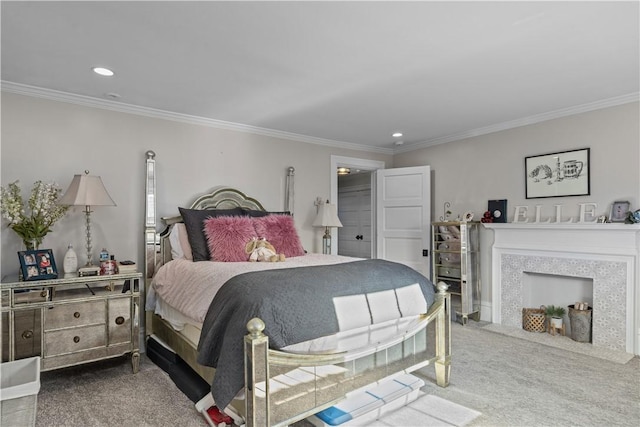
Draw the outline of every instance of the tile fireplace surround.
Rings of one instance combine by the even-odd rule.
[[[640,355],[640,236],[640,224],[550,223],[512,223],[490,224],[484,223],[485,227],[494,230],[494,240],[492,251],[492,322],[508,326],[522,327],[522,318],[524,278],[526,273],[537,273],[593,279],[593,308],[592,345]]]

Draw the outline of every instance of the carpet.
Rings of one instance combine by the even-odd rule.
[[[168,375],[142,354],[139,374],[132,375],[128,358],[121,358],[49,372],[41,373],[41,388],[38,396],[37,427],[59,426],[117,426],[134,425],[159,427],[164,426],[195,426],[204,427],[208,425],[195,406],[173,383]],[[417,400],[398,410],[385,415],[375,422],[368,422],[366,426],[402,426],[407,427],[464,426],[482,414],[432,394],[422,394]],[[304,420],[294,424],[299,427],[312,425]],[[429,393],[432,389],[430,385],[424,388]]]
[[[478,326],[485,330],[509,336],[526,340],[553,347],[618,363],[625,364],[631,360],[634,356],[633,354],[599,347],[595,347],[589,343],[583,343],[575,341],[568,336],[554,335],[547,333],[528,332],[521,328],[514,327],[491,323],[484,325],[480,322]]]
[[[378,426],[393,425],[397,426],[464,425],[467,419],[452,419],[426,424],[443,418],[426,410],[436,406],[434,397],[474,410],[470,414],[481,414],[468,423],[466,427],[536,426],[635,427],[640,419],[640,357],[635,357],[624,365],[490,331],[481,323],[469,322],[467,326],[452,324],[452,355],[451,384],[444,389],[436,385],[432,365],[413,373],[425,380],[424,395],[416,402],[376,422]],[[139,374],[132,375],[129,357],[42,373],[40,392],[38,396],[37,427],[62,426],[153,426],[208,427],[203,418],[196,410],[194,405],[173,383],[163,371],[142,354]],[[424,404],[423,409],[414,410],[416,406]]]

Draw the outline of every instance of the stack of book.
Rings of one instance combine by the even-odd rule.
[[[133,273],[137,272],[137,265],[132,261],[119,261],[118,264],[118,273],[122,274],[129,273]]]

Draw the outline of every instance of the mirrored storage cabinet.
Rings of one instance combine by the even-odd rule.
[[[432,276],[434,284],[443,281],[449,285],[448,290],[451,294],[452,308],[460,322],[465,325],[470,317],[476,321],[480,321],[480,279],[479,222],[468,222],[448,221],[446,222],[432,222]]]

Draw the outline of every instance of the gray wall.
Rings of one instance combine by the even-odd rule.
[[[395,155],[394,167],[412,166],[429,164],[432,171],[432,219],[439,219],[444,213],[443,203],[450,202],[453,216],[460,215],[467,211],[473,211],[478,219],[487,208],[487,201],[491,199],[508,199],[508,221],[513,222],[515,205],[528,206],[530,222],[534,220],[535,205],[541,205],[542,219],[555,218],[555,205],[563,204],[563,220],[573,217],[577,221],[580,203],[597,203],[597,215],[608,214],[612,201],[625,200],[631,202],[632,209],[640,209],[640,133],[639,104],[637,102],[548,121]],[[524,160],[526,156],[571,150],[590,147],[591,195],[581,197],[559,197],[536,199],[525,199]],[[490,289],[491,245],[493,241],[492,230],[483,230],[481,235],[482,257],[482,295],[483,307],[489,307],[491,299]],[[483,318],[491,312],[487,309],[483,309]]]
[[[443,203],[449,200],[454,216],[470,210],[479,215],[485,210],[489,199],[507,198],[511,222],[515,205],[543,205],[543,215],[553,213],[553,204],[563,204],[565,215],[577,217],[579,202],[598,203],[598,213],[607,213],[613,200],[629,200],[634,208],[640,207],[640,147],[638,103],[609,108],[391,156],[305,143],[112,111],[3,92],[0,161],[2,186],[19,178],[26,198],[34,180],[55,181],[65,189],[74,175],[88,169],[93,174],[101,176],[117,207],[96,207],[92,216],[94,258],[103,246],[121,259],[142,260],[142,245],[144,170],[144,155],[147,150],[155,150],[158,163],[158,216],[169,216],[177,213],[177,207],[189,205],[195,196],[219,185],[234,186],[260,199],[268,210],[282,210],[284,202],[284,179],[288,166],[296,167],[295,219],[304,247],[313,252],[321,252],[321,231],[311,226],[316,210],[314,203],[316,197],[330,198],[330,156],[335,155],[384,161],[388,167],[430,165],[432,170],[432,219],[443,216]],[[591,147],[591,196],[525,200],[524,192],[524,156]],[[43,246],[53,249],[60,268],[67,244],[73,243],[82,262],[84,258],[84,216],[81,208],[74,208],[45,239]],[[1,236],[1,275],[12,274],[18,270],[16,251],[23,249],[17,235],[3,226]],[[483,305],[489,302],[491,232],[485,231],[483,235]]]
[[[153,118],[2,92],[1,163],[1,181],[3,186],[18,179],[26,199],[35,180],[55,181],[65,190],[74,175],[87,170],[101,178],[118,207],[96,207],[92,215],[93,250],[95,260],[101,248],[105,247],[119,259],[133,259],[141,264],[144,214],[144,170],[145,152],[150,149],[156,152],[158,175],[158,216],[177,215],[177,206],[188,206],[197,195],[204,193],[219,185],[231,186],[259,199],[268,210],[281,211],[284,206],[285,175],[289,166],[296,167],[294,217],[303,245],[311,252],[321,252],[321,230],[311,226],[316,210],[314,203],[315,197],[330,198],[330,155],[364,158],[392,164],[392,156],[304,143],[271,137]],[[68,215],[56,224],[43,243],[43,247],[53,249],[60,271],[67,244],[73,243],[81,264],[85,261],[83,208],[73,208]],[[17,273],[18,265],[16,251],[23,249],[21,241],[13,231],[7,230],[3,221],[1,262],[2,276]]]

